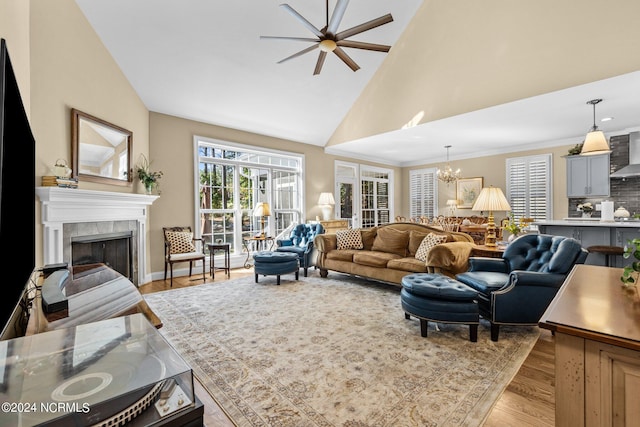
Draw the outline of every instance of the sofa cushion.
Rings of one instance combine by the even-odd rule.
[[[380,267],[385,268],[390,260],[397,259],[401,257],[396,254],[389,253],[376,251],[361,251],[354,254],[353,258],[353,262],[357,264],[375,267]]]
[[[409,239],[409,231],[401,231],[388,227],[382,227],[377,230],[377,233],[373,243],[372,250],[377,251],[395,254],[404,257],[407,255]]]
[[[448,236],[444,235],[437,235],[433,233],[429,233],[422,241],[417,251],[416,250],[415,258],[423,262],[426,262],[428,254],[431,249],[438,244],[446,242]]]
[[[410,233],[408,248],[408,256],[415,256],[415,255],[423,240],[430,232],[421,232],[412,230]]]
[[[358,250],[349,249],[345,250],[333,250],[327,253],[326,257],[333,260],[344,261],[352,262],[354,254],[361,252]]]
[[[419,260],[414,257],[405,257],[407,258],[402,258],[390,260],[387,264],[387,268],[392,269],[400,270],[410,272],[418,272],[425,273],[428,271],[425,263]]]
[[[363,247],[362,237],[360,229],[349,229],[345,230],[340,230],[336,231],[337,245],[337,250],[350,249],[362,249]]]
[[[369,229],[361,229],[361,232],[363,244],[363,249],[366,250],[372,250],[373,245],[375,238],[377,234],[377,228],[371,228]]]

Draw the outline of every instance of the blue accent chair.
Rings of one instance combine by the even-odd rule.
[[[300,267],[304,269],[304,276],[307,277],[308,269],[312,265],[313,259],[314,240],[316,235],[325,233],[322,225],[318,223],[316,224],[299,224],[293,228],[288,239],[279,239],[276,241],[277,247],[276,251],[294,253],[298,255]]]
[[[456,279],[478,291],[478,303],[481,316],[491,322],[491,340],[498,341],[499,324],[509,324],[537,325],[540,319],[575,264],[583,264],[588,254],[578,241],[572,238],[540,234],[526,234],[515,239],[505,250],[501,259],[478,257],[469,257],[469,268],[467,272],[456,275]]]

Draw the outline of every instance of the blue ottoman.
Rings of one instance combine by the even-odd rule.
[[[421,336],[427,337],[428,321],[447,323],[457,323],[468,324],[470,329],[470,341],[477,342],[477,334],[479,322],[479,311],[477,301],[477,291],[470,287],[456,280],[440,274],[417,273],[408,275],[402,278],[401,303],[407,320],[412,315],[420,320],[421,330]]]
[[[260,251],[253,255],[254,263],[255,282],[258,283],[258,275],[277,275],[277,285],[280,285],[280,275],[291,273],[295,273],[295,279],[298,280],[299,276],[299,263],[297,254],[293,253],[264,251]]]

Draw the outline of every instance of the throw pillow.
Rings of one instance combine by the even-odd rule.
[[[372,248],[373,251],[378,251],[396,254],[405,257],[408,249],[409,235],[409,231],[402,231],[389,227],[380,227],[374,240]]]
[[[363,249],[367,250],[371,250],[373,245],[373,243],[377,233],[377,228],[375,227],[373,228],[365,229],[361,229],[362,238],[363,244]]]
[[[186,231],[169,231],[166,234],[167,239],[171,243],[170,249],[170,254],[176,254],[193,252],[196,250],[193,241],[193,233]]]
[[[363,249],[363,244],[360,229],[348,229],[346,230],[340,230],[336,231],[337,247],[338,250],[345,249]]]
[[[423,240],[430,233],[429,231],[425,232],[421,232],[413,230],[411,230],[410,235],[408,247],[408,256],[414,256]]]
[[[431,249],[438,244],[446,242],[447,238],[445,235],[437,235],[433,233],[429,233],[423,240],[415,254],[415,258],[421,261],[426,262],[428,254]]]

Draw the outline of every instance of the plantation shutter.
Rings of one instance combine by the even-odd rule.
[[[423,216],[428,217],[435,217],[438,209],[437,199],[437,192],[436,169],[427,169],[411,170],[409,173],[410,207],[409,213],[410,217],[415,218]]]
[[[510,204],[515,218],[525,217],[540,220],[550,219],[552,210],[551,202],[552,198],[551,189],[551,154],[506,159],[507,197]]]

